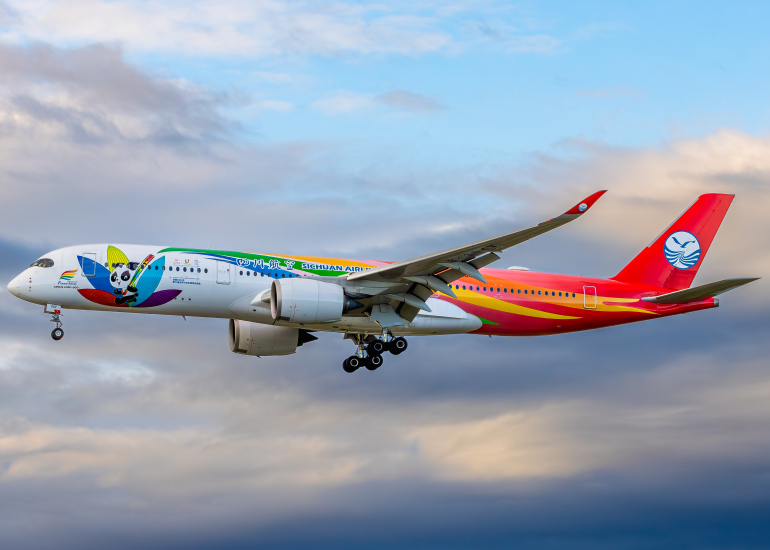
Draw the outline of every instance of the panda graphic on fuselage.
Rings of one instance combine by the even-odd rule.
[[[138,268],[137,262],[130,262],[126,264],[122,263],[117,263],[113,264],[113,270],[109,280],[113,287],[113,293],[116,297],[115,301],[116,305],[134,302],[136,298],[137,289],[130,285],[134,271]]]

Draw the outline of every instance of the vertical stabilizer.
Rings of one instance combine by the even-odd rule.
[[[735,195],[725,194],[704,194],[657,238],[624,268],[614,279],[622,282],[643,284],[677,290],[689,288],[710,246]]]

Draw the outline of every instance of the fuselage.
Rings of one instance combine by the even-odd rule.
[[[345,286],[347,274],[385,265],[389,262],[151,246],[102,244],[62,248],[45,255],[52,266],[34,265],[25,270],[9,284],[9,290],[19,298],[42,305],[55,304],[64,309],[75,309],[235,319],[260,323],[299,326],[295,324],[272,320],[269,305],[253,302],[277,279],[315,277]],[[716,307],[717,300],[709,298],[699,302],[676,305],[662,305],[641,301],[642,297],[659,295],[670,291],[659,287],[629,284],[614,280],[513,270],[486,268],[481,271],[487,283],[465,277],[451,283],[457,299],[437,292],[427,301],[431,311],[421,311],[412,322],[392,329],[393,334],[449,334],[466,333],[507,336],[534,336],[593,329]],[[338,322],[301,326],[308,329],[336,332],[379,333],[382,329],[365,314],[344,315]]]

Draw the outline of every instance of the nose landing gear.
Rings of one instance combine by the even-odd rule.
[[[52,306],[50,305],[46,307],[46,313],[52,313],[52,317],[50,321],[56,323],[56,326],[51,333],[51,338],[56,341],[63,339],[64,333],[62,326],[62,323],[60,318],[63,314],[61,312],[60,306]]]

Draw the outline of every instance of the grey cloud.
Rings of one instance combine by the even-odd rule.
[[[0,99],[4,95],[10,109],[25,113],[41,123],[49,122],[62,126],[75,139],[98,140],[167,140],[172,134],[177,140],[224,136],[236,127],[220,115],[218,109],[233,99],[149,75],[124,61],[121,49],[102,45],[93,45],[77,48],[61,48],[42,43],[21,46],[0,42]],[[50,98],[50,88],[64,93],[63,97]]]
[[[694,547],[758,542],[767,536],[765,506],[770,497],[760,480],[768,467],[764,399],[767,314],[753,317],[726,301],[720,310],[563,337],[516,339],[466,337],[413,339],[408,353],[389,360],[381,371],[348,376],[338,366],[350,344],[330,334],[290,357],[257,360],[228,352],[223,321],[68,311],[68,336],[59,344],[45,339],[46,317],[19,316],[0,301],[4,356],[0,376],[0,436],[3,440],[0,504],[0,527],[11,547],[60,541],[63,547],[86,547],[105,539],[127,547],[181,544],[202,547],[261,544],[292,549],[312,540],[320,547],[465,547],[471,539],[476,547],[491,548],[514,543],[545,548],[611,547],[623,541],[633,548],[685,540]],[[581,444],[561,450],[569,461],[578,461],[584,447],[610,454],[609,462],[575,476],[500,478],[492,481],[435,477],[445,465],[430,456],[431,441],[405,436],[423,425],[457,426],[509,414],[520,415],[520,421],[581,402],[571,418],[553,417],[538,436],[557,449],[570,439]],[[510,434],[505,430],[468,439],[459,452],[477,445],[497,444]],[[521,440],[509,460],[514,465],[533,442]],[[11,340],[19,351],[9,364],[6,356]],[[35,447],[16,447],[26,436],[35,438]],[[337,465],[352,469],[335,482]],[[711,527],[707,533],[696,524],[706,516]]]
[[[401,111],[424,114],[429,114],[437,112],[444,109],[436,100],[421,94],[417,93],[400,90],[394,90],[389,92],[376,96],[376,101],[388,107]]]

